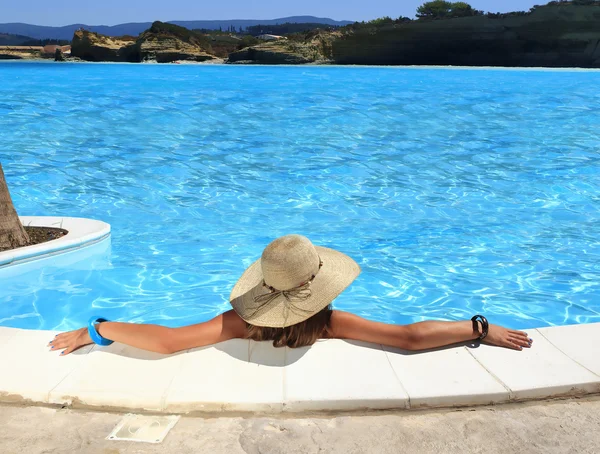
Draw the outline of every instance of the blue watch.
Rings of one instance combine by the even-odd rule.
[[[107,322],[108,320],[98,317],[92,317],[88,323],[88,332],[91,339],[95,344],[105,346],[109,345],[113,343],[113,341],[105,338],[100,335],[97,331],[95,325],[103,322]]]

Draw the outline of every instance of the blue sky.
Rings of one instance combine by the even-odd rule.
[[[425,0],[305,0],[298,2],[275,0],[229,0],[225,2],[203,2],[196,0],[104,0],[97,2],[65,0],[38,0],[16,1],[7,0],[0,10],[0,23],[15,22],[55,26],[82,23],[90,25],[112,25],[128,22],[142,22],[160,20],[265,19],[297,15],[311,15],[321,17],[328,17],[338,20],[368,20],[387,15],[393,17],[404,16],[413,17],[416,9]],[[527,10],[535,4],[546,4],[544,0],[473,0],[469,2],[473,7],[486,11],[499,12]]]

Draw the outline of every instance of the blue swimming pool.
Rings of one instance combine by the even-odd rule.
[[[0,270],[0,326],[63,330],[81,326],[94,313],[115,320],[156,322],[172,326],[203,321],[227,309],[230,286],[273,238],[288,233],[303,233],[317,244],[340,249],[360,262],[364,273],[335,302],[336,307],[382,321],[405,323],[427,319],[455,320],[483,312],[492,321],[518,328],[600,321],[600,72],[479,69],[386,68],[0,63],[0,156],[19,214],[78,216],[104,220],[112,225],[111,249],[74,262],[21,269],[19,273]]]

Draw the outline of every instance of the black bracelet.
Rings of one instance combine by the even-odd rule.
[[[471,320],[473,324],[473,330],[479,332],[478,328],[477,321],[481,321],[482,327],[482,331],[481,335],[476,339],[480,341],[483,340],[488,335],[488,331],[489,327],[487,319],[482,315],[476,315],[471,318]]]

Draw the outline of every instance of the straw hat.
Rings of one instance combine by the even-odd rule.
[[[360,273],[360,267],[353,259],[342,253],[332,249],[313,245],[308,238],[300,235],[287,235],[274,240],[264,249],[261,258],[248,267],[234,286],[230,296],[230,303],[241,318],[252,325],[281,328],[297,324],[309,318],[329,305]]]

